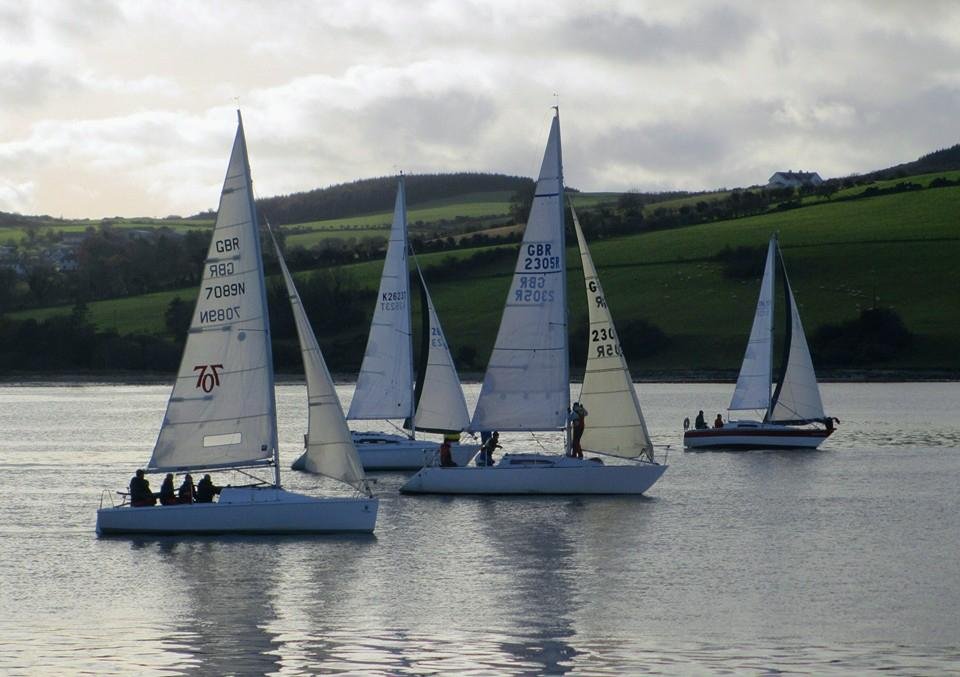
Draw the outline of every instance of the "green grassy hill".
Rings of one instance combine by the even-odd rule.
[[[738,280],[726,277],[717,255],[726,247],[750,246],[761,250],[772,232],[778,231],[790,278],[808,335],[822,324],[852,319],[876,300],[879,306],[894,308],[917,337],[911,349],[893,361],[875,366],[886,369],[960,369],[960,272],[956,269],[960,254],[960,187],[946,187],[845,201],[823,201],[800,208],[751,217],[594,241],[590,247],[618,325],[640,317],[660,327],[671,340],[668,346],[650,357],[630,361],[637,374],[676,370],[735,370],[740,364],[756,301],[760,279]],[[483,366],[492,346],[513,265],[509,257],[481,266],[466,264],[457,279],[430,282],[430,267],[449,257],[465,260],[478,250],[466,249],[419,256],[454,354],[462,345],[476,348],[478,368]],[[102,328],[115,327],[121,332],[161,332],[165,306],[177,295],[192,302],[197,291],[186,289],[132,298],[90,303],[90,317]],[[576,250],[568,249],[571,327],[585,323],[585,295]],[[342,267],[356,283],[375,290],[382,262],[374,261]],[[336,336],[321,337],[321,342],[356,342],[361,353],[366,330],[358,329]],[[19,313],[13,317],[40,317],[70,311],[63,307]],[[450,213],[458,211],[457,203],[449,204]],[[571,336],[571,341],[586,341],[586,337]],[[472,198],[469,204],[485,204]]]

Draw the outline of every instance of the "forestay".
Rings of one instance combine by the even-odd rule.
[[[652,445],[606,299],[575,211],[571,205],[575,232],[579,247],[586,289],[589,323],[588,352],[580,399],[588,413],[581,444],[584,449],[594,452],[632,458],[645,455],[652,460]]]
[[[568,348],[566,313],[566,287],[562,163],[559,117],[554,115],[530,213],[494,347],[489,362],[471,426],[472,430],[508,430],[513,431],[558,429],[565,427],[569,401]]]
[[[774,281],[776,242],[774,236],[769,243],[765,267],[760,292],[750,336],[731,402],[728,408],[732,410],[768,410],[770,405],[772,366],[774,291]]]
[[[417,271],[420,278],[429,320],[429,345],[426,368],[415,418],[416,428],[426,430],[461,431],[467,428],[470,421],[466,403],[460,381],[434,306],[421,272],[418,266]]]
[[[271,235],[287,290],[297,331],[304,367],[308,401],[308,427],[306,449],[303,459],[305,470],[337,479],[353,486],[359,490],[366,490],[364,472],[329,371],[287,265],[271,230]]]
[[[240,119],[220,200],[217,218],[203,272],[200,289],[179,370],[149,467],[160,471],[239,466],[272,460],[276,446],[276,422],[269,328],[259,239],[243,127]]]
[[[348,415],[349,419],[393,419],[409,417],[413,409],[413,382],[409,275],[408,271],[406,207],[403,178],[399,182],[388,246],[366,349]]]
[[[774,421],[801,421],[823,419],[825,415],[812,361],[796,302],[786,272],[782,257],[778,252],[784,282],[785,296],[790,308],[789,346],[786,365],[781,381],[776,390],[769,420]]]

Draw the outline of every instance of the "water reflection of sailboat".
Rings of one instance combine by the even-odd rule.
[[[497,642],[499,650],[521,665],[534,665],[536,674],[563,674],[571,670],[578,652],[569,640],[575,635],[574,622],[577,606],[577,574],[575,570],[576,549],[566,526],[573,512],[583,509],[582,499],[571,499],[559,508],[554,501],[524,503],[525,520],[504,520],[501,512],[511,504],[498,500],[484,500],[478,504],[485,542],[496,552],[496,570],[510,572],[510,585],[496,586],[499,607],[512,611],[515,628],[511,639],[502,639]],[[537,533],[536,538],[530,538],[530,533]]]
[[[266,674],[278,672],[281,667],[281,656],[276,653],[278,636],[268,628],[277,618],[275,599],[277,580],[280,570],[280,551],[275,540],[252,537],[217,539],[181,539],[135,540],[134,545],[140,547],[157,547],[161,560],[182,583],[185,601],[158,612],[171,615],[178,629],[174,635],[181,643],[177,650],[188,653],[192,672],[203,675]]]

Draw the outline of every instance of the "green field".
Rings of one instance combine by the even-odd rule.
[[[824,323],[853,319],[876,298],[880,306],[895,308],[917,338],[912,349],[884,368],[915,369],[960,369],[956,348],[960,343],[960,275],[956,263],[960,258],[960,187],[949,187],[838,202],[833,201],[765,215],[596,241],[590,246],[618,324],[640,317],[657,325],[672,339],[669,346],[651,357],[631,362],[637,372],[667,370],[736,369],[743,354],[760,280],[736,281],[725,277],[716,256],[724,247],[750,246],[762,250],[771,232],[778,232],[790,278],[808,334]],[[464,263],[462,277],[450,281],[430,282],[429,266],[449,257],[464,260],[478,250],[468,249],[419,256],[451,347],[473,346],[481,363],[486,360],[496,332],[513,262],[507,260],[479,267]],[[176,294],[192,302],[195,290],[184,290],[89,304],[91,317],[101,328],[114,327],[121,332],[160,332],[164,308]],[[568,248],[571,326],[585,320],[585,299],[577,252]],[[383,262],[373,261],[341,268],[358,284],[375,290]],[[69,312],[69,307],[19,313],[14,317],[37,317]],[[358,329],[326,340],[351,338],[362,342],[364,331]]]

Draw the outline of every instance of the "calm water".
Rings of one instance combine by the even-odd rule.
[[[0,674],[278,674],[331,673],[431,674],[818,673],[940,674],[958,670],[960,654],[960,384],[824,385],[824,401],[843,424],[818,453],[683,453],[677,446],[681,420],[702,407],[710,418],[726,406],[732,385],[641,385],[641,399],[655,442],[669,445],[669,471],[646,498],[458,498],[398,496],[403,474],[379,475],[380,514],[375,537],[243,538],[97,538],[93,530],[102,490],[118,490],[149,457],[170,389],[150,386],[0,387]],[[280,387],[281,442],[287,463],[299,452],[305,392],[301,386]],[[285,470],[284,481],[291,489],[326,490],[323,480]]]

